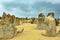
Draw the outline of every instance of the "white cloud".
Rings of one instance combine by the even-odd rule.
[[[54,0],[52,1],[52,0],[0,0],[0,15],[2,15],[2,12],[4,12],[4,11],[13,15],[13,14],[19,17],[24,17],[30,15],[29,17],[32,17],[32,16],[37,16],[37,14],[38,12],[43,12],[44,13],[50,12],[48,11],[49,10],[44,8],[42,9],[42,7],[47,7],[48,6],[49,8],[53,8],[53,7],[51,7],[51,5],[53,6],[53,4],[52,3],[56,4],[56,3],[60,3],[60,1],[59,0]],[[39,4],[40,2],[47,2],[45,5],[47,6],[42,6],[44,4],[42,3],[42,5],[41,4]],[[51,3],[51,5],[48,4],[48,5],[46,5],[49,2]],[[54,9],[51,10],[49,11],[53,11]],[[3,3],[5,3],[4,5]],[[5,9],[5,7],[7,8]],[[33,8],[32,7],[33,6]],[[33,14],[35,14],[33,15]],[[26,15],[24,16],[24,15]],[[41,6],[40,5],[41,5]],[[49,5],[49,6],[48,5]],[[50,7],[49,6],[50,6]],[[57,7],[56,8],[57,8]],[[32,16],[31,15],[32,15]]]
[[[42,1],[46,2],[50,2],[54,4],[59,3],[60,3],[60,0],[39,0],[39,2],[44,2]]]
[[[9,2],[13,2],[15,0],[0,0],[0,3]]]
[[[0,4],[0,15],[1,17],[4,11],[5,11],[3,6],[4,5]]]

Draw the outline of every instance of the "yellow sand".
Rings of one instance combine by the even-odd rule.
[[[36,29],[37,25],[35,24],[26,23],[22,24],[16,27],[19,29],[20,27],[24,28],[24,32],[19,34],[15,37],[9,40],[60,40],[60,37],[47,37],[41,34],[44,34],[46,32],[43,30],[38,30]],[[60,29],[59,25],[57,28],[58,29]]]

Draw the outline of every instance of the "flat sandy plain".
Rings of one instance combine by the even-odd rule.
[[[20,24],[22,25],[17,26],[18,30],[21,28],[25,28],[24,29],[23,33],[21,33],[14,37],[14,38],[8,40],[60,40],[60,37],[59,36],[55,37],[48,37],[43,35],[41,35],[45,33],[45,30],[37,30],[36,27],[37,29],[37,24],[23,23],[25,24]],[[57,26],[57,30],[59,30],[60,28],[60,26]]]

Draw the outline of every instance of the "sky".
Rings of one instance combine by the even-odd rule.
[[[55,13],[55,17],[58,18],[60,18],[60,0],[52,0],[54,1],[50,0],[0,0],[0,16],[2,16],[3,12],[6,12],[8,14],[15,15],[17,17],[38,17],[38,13],[39,14],[42,12],[45,16],[50,12],[54,12]]]

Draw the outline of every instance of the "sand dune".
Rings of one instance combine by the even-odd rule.
[[[60,37],[47,37],[43,35],[41,35],[45,33],[45,30],[38,30],[36,29],[37,25],[35,24],[26,23],[22,24],[16,27],[19,28],[17,29],[24,28],[24,32],[19,34],[15,37],[9,40],[60,40]],[[60,28],[58,25],[57,29],[59,30]]]

